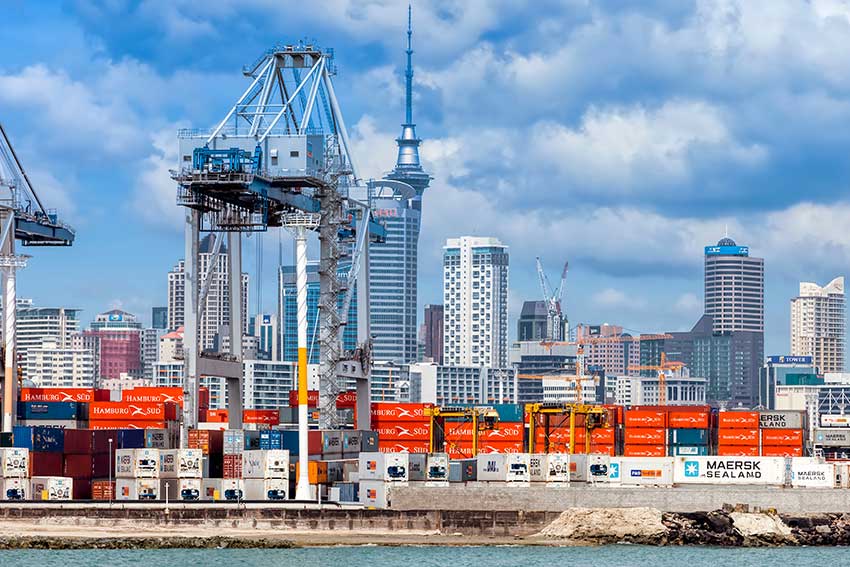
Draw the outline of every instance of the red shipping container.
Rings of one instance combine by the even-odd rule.
[[[92,478],[108,477],[114,465],[114,456],[107,452],[105,453],[97,453],[92,456]]]
[[[19,396],[20,401],[47,402],[58,402],[65,401],[90,403],[95,401],[95,390],[84,388],[21,388]]]
[[[799,457],[803,456],[803,450],[802,446],[781,445],[782,446],[763,446],[761,452],[761,456],[772,457]]]
[[[89,404],[89,420],[97,420],[101,421],[108,420],[147,421],[157,421],[161,422],[167,420],[165,404],[161,403],[145,402],[93,402]]]
[[[115,481],[101,480],[96,480],[92,482],[92,500],[114,500],[115,492]]]
[[[82,455],[94,453],[94,435],[91,429],[65,429],[64,434],[64,454],[75,454]]]
[[[378,433],[380,440],[403,441],[409,440],[426,441],[430,440],[430,430],[426,424],[409,423],[391,424],[380,424],[373,426],[373,430]],[[447,438],[451,435],[447,430],[446,436]]]
[[[718,445],[758,445],[759,441],[759,429],[718,429]]]
[[[524,452],[524,446],[522,441],[514,442],[479,442],[479,454],[498,453],[519,453]]]
[[[403,422],[428,422],[429,418],[424,414],[425,407],[429,407],[433,404],[409,403],[382,403],[371,403],[371,419],[373,423],[384,423],[389,422],[394,423]]]
[[[73,478],[72,485],[72,500],[92,500],[92,480],[89,478]]]
[[[93,420],[89,422],[89,428],[93,430],[137,429],[165,429],[168,424],[164,421],[135,421],[113,420]]]
[[[666,427],[666,419],[667,415],[664,411],[642,410],[626,410],[624,418],[624,422],[627,429],[631,427],[656,428],[662,428]]]
[[[592,444],[591,446],[590,453],[595,454],[605,454],[611,456],[616,456],[615,445],[597,444]]]
[[[759,427],[760,420],[758,412],[726,411],[722,411],[718,413],[718,429],[754,429]]]
[[[615,445],[615,428],[596,428],[591,431],[591,441],[593,444],[610,445]]]
[[[223,453],[223,432],[206,430],[190,429],[188,437],[188,448],[201,449],[204,455],[219,455]],[[313,451],[311,440],[317,438],[319,439],[319,446],[321,446],[321,432],[317,431],[310,431],[312,435],[308,436],[308,448],[312,455]]]
[[[522,441],[524,437],[525,428],[523,423],[519,422],[500,422],[496,429],[480,431],[479,438],[490,441]]]
[[[628,427],[624,430],[624,440],[626,444],[637,445],[666,445],[667,430],[662,428],[648,428]]]
[[[209,388],[201,385],[198,389],[198,410],[205,410],[209,408],[210,401],[210,397]]]
[[[243,412],[243,423],[250,424],[261,424],[276,425],[280,423],[280,410],[269,410],[245,409]]]
[[[319,392],[316,390],[308,390],[308,408],[317,408],[319,401]],[[296,407],[299,405],[298,398],[298,390],[289,390],[289,407]]]
[[[223,456],[223,478],[237,479],[242,478],[243,462],[241,454],[233,455],[226,455]]]
[[[175,403],[182,407],[184,393],[182,388],[178,387],[137,387],[122,391],[122,401],[127,402],[132,402]]]
[[[356,407],[356,391],[344,391],[339,394],[337,398],[336,407],[339,409],[351,409]]]
[[[82,455],[66,454],[64,457],[64,468],[62,476],[70,477],[76,479],[91,479],[93,476],[93,459],[92,455]]]
[[[426,441],[404,441],[406,442],[386,443],[379,443],[379,451],[386,453],[397,453],[401,452],[414,453],[429,453],[429,443]]]
[[[61,453],[30,452],[30,476],[63,476],[63,454]]]
[[[718,445],[717,452],[717,456],[759,456],[759,449],[757,445]]]
[[[688,428],[703,429],[709,428],[709,412],[705,412],[671,411],[668,415],[668,428],[684,429]]]
[[[199,411],[199,421],[206,423],[229,423],[229,414],[227,409],[210,409],[208,410]]]
[[[761,440],[763,445],[779,446],[780,445],[802,446],[803,442],[803,429],[761,429]]]
[[[113,430],[96,430],[92,429],[93,445],[93,452],[96,454],[103,453],[107,453],[110,449],[114,452],[118,448],[117,433]],[[111,445],[108,441],[112,440]]]
[[[623,455],[627,457],[662,457],[666,456],[666,449],[665,445],[641,444],[637,444],[629,445],[625,445]]]

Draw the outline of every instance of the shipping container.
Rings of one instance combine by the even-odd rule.
[[[202,478],[202,468],[203,454],[200,449],[168,449],[159,451],[160,461],[159,474],[160,478]]]
[[[427,454],[415,453],[413,454],[408,454],[408,481],[425,481],[427,477]]]
[[[616,450],[615,445],[609,445],[591,444],[590,453],[595,454],[602,454],[612,456],[616,456]]]
[[[804,425],[804,412],[800,411],[761,411],[759,417],[760,429],[802,429]]]
[[[160,480],[160,486],[159,495],[160,499],[165,499],[166,494],[169,500],[182,501],[196,501],[200,500],[202,488],[202,479],[198,478],[166,478]]]
[[[329,465],[328,461],[308,461],[308,481],[310,485],[321,484],[327,484],[329,481]],[[295,481],[300,477],[300,462],[296,461],[290,465],[290,471],[294,467]],[[339,474],[339,480],[342,480],[342,468],[340,467],[333,470]],[[331,461],[335,463],[340,461]]]
[[[618,482],[622,485],[638,485],[673,486],[673,458],[643,458],[621,457],[610,463],[609,478],[612,482]]]
[[[448,482],[449,478],[449,459],[447,454],[443,453],[427,454],[426,471],[426,480],[430,482]]]
[[[480,441],[493,442],[523,442],[525,431],[525,426],[522,422],[516,423],[499,422],[496,429],[486,429],[480,432],[479,437]]]
[[[540,453],[529,455],[529,474],[531,482],[569,482],[570,473],[569,458],[568,454],[552,454]]]
[[[820,428],[815,430],[814,439],[814,446],[831,447],[850,447],[850,429],[828,429]]]
[[[754,457],[760,454],[758,445],[724,445],[720,444],[717,448],[717,456],[750,456]]]
[[[28,449],[32,452],[52,452],[61,453],[64,448],[64,430],[54,428],[42,427],[13,426],[13,442],[15,447]]]
[[[122,390],[122,396],[121,400],[124,402],[140,403],[174,403],[182,407],[183,403],[183,388],[179,387],[133,387],[135,388]]]
[[[223,431],[209,431],[194,429],[189,430],[188,441],[189,448],[201,449],[204,455],[221,455],[223,452]]]
[[[477,480],[482,481],[519,482],[530,482],[530,459],[528,454],[524,453],[493,453],[478,455],[478,467]]]
[[[30,466],[30,476],[49,477],[60,477],[64,476],[63,467],[63,457],[62,453],[55,452],[51,453],[45,452],[29,452]]]
[[[791,473],[790,478],[792,487],[825,488],[831,488],[835,487],[836,474],[835,465],[828,463],[813,463],[806,459],[791,458]]]
[[[590,435],[592,444],[609,445],[615,445],[615,428],[596,428],[591,431]]]
[[[322,449],[321,454],[326,458],[341,458],[343,450],[342,433],[340,430],[321,430],[322,444]]]
[[[72,500],[92,500],[92,479],[88,478],[72,478]]]
[[[630,444],[632,445],[624,445],[623,456],[628,457],[665,457],[667,453],[666,445],[662,444],[655,445],[651,444]]]
[[[421,441],[428,441],[430,438],[430,429],[427,423],[403,422],[397,423],[376,424],[373,426],[380,440],[388,442]],[[462,435],[456,429],[451,429],[447,426],[446,438],[450,440],[455,439],[459,439]],[[470,432],[467,438],[471,438],[471,429]]]
[[[587,481],[588,476],[588,467],[587,465],[588,455],[584,454],[574,454],[570,456],[569,466],[570,476],[570,482],[583,482]]]
[[[280,450],[284,448],[283,440],[284,436],[284,430],[265,430],[259,432],[259,449],[270,450]],[[297,446],[297,430],[295,434],[296,439],[295,443]],[[295,453],[290,452],[291,455],[295,455]]]
[[[696,446],[703,445],[707,445],[709,441],[709,432],[707,429],[686,428],[682,429],[673,429],[669,430],[669,442],[673,445],[692,445]]]
[[[223,435],[223,455],[240,455],[245,449],[245,432],[240,429],[225,429]]]
[[[94,472],[93,455],[80,455],[66,454],[64,457],[63,472],[63,476],[78,479],[90,479],[95,476]]]
[[[166,428],[149,428],[144,431],[146,449],[147,448],[166,449],[173,449],[173,431]]]
[[[117,478],[115,499],[121,501],[137,501],[158,500],[160,480],[156,478]]]
[[[349,503],[358,502],[358,484],[351,482],[343,482],[334,484],[329,491],[329,495],[328,499],[330,502]]]
[[[26,478],[30,476],[29,471],[29,450],[25,448],[2,448],[0,451],[0,475],[4,478]]]
[[[377,431],[343,430],[342,434],[343,450],[344,456],[349,456],[356,457],[359,452],[378,452],[378,441],[379,437]]]
[[[244,481],[240,479],[203,478],[202,481],[202,500],[227,501],[237,501],[244,500]]]
[[[289,451],[290,456],[294,457],[300,455],[301,449],[299,439],[299,432],[296,430],[281,430],[281,448]],[[318,456],[322,455],[322,432],[318,430],[310,430],[308,433],[308,454]],[[261,432],[261,448],[265,449],[263,442],[263,432]]]
[[[101,501],[106,500],[115,500],[115,481],[103,480],[94,480],[92,483],[92,499]]]
[[[586,476],[587,481],[592,483],[603,482],[607,482],[609,473],[609,467],[611,459],[609,455],[590,454],[586,456],[586,467],[587,471]]]
[[[521,441],[513,441],[505,442],[501,441],[497,442],[493,441],[479,441],[479,454],[496,453],[521,453],[525,452],[524,447],[524,442],[520,440]]]
[[[850,428],[850,415],[836,415],[820,414],[820,427],[841,427]]]
[[[20,401],[25,402],[80,402],[89,403],[96,401],[96,393],[94,389],[80,388],[21,388],[19,394]]]
[[[139,430],[142,434],[142,438],[141,446],[144,447],[144,439],[143,435],[145,430],[149,429],[166,429],[169,423],[165,421],[121,420],[90,420],[88,423],[88,428],[94,430]]]
[[[668,447],[669,456],[707,456],[709,452],[708,446],[704,445],[697,446],[679,445],[672,445]]]
[[[244,499],[250,501],[282,501],[288,499],[288,492],[289,484],[288,479],[272,478],[260,479],[246,479],[243,481],[244,487]]]
[[[145,448],[145,431],[142,429],[137,429],[133,428],[127,429],[122,428],[116,431],[116,436],[119,449],[141,449]]]
[[[368,508],[383,509],[388,508],[390,503],[389,499],[390,483],[379,480],[361,480],[359,488],[359,500],[362,505]]]
[[[669,411],[667,419],[667,426],[671,428],[682,429],[709,429],[709,419],[710,413],[707,411]]]
[[[373,453],[361,453],[359,457],[359,462],[358,471],[360,480],[378,480],[390,482],[408,482],[409,455],[406,453],[387,453],[375,452]]]
[[[759,412],[737,411],[720,411],[718,414],[718,429],[755,429],[759,427]]]
[[[17,408],[19,420],[59,420],[74,421],[86,419],[88,417],[81,410],[79,402],[74,401],[68,402],[19,402]]]
[[[761,432],[761,441],[763,445],[797,445],[802,446],[803,442],[803,429],[763,429]]]
[[[29,500],[31,496],[31,482],[29,478],[23,477],[21,478],[4,478],[0,479],[0,500],[12,501]]]
[[[627,427],[624,431],[624,440],[627,445],[665,445],[667,441],[666,438],[666,429],[660,428]]]
[[[641,410],[625,410],[624,421],[626,429],[635,427],[640,428],[665,428],[667,425],[666,419],[667,415],[665,411]]]
[[[429,453],[430,444],[429,441],[399,441],[397,442],[381,442],[379,452],[386,453],[404,453],[425,454]],[[468,456],[471,455],[471,445],[460,452]],[[446,453],[452,453],[452,448],[449,443],[446,443]]]
[[[225,454],[223,457],[223,461],[222,478],[243,478],[243,458],[242,454]]]
[[[71,429],[64,432],[64,453],[69,454],[91,454],[95,452],[95,437],[93,433],[90,429]]]
[[[243,423],[248,424],[253,424],[273,426],[280,423],[280,410],[271,410],[245,409],[243,412]]]
[[[252,450],[243,452],[243,460],[242,464],[243,478],[248,479],[258,478],[259,479],[289,479],[289,468],[290,456],[288,451],[284,450]]]
[[[424,413],[426,407],[431,407],[431,404],[413,403],[371,403],[371,420],[374,425],[384,422],[393,422],[395,423],[404,421],[426,423],[430,420]]]
[[[343,460],[309,461],[312,463],[324,463],[326,470],[327,483],[346,482],[352,481],[351,476],[353,474],[356,480],[358,468],[358,459],[341,459]],[[317,464],[315,473],[317,481],[320,480],[322,473]],[[290,478],[295,479],[295,472],[291,472]],[[292,462],[290,466],[290,471],[293,471]],[[312,475],[312,465],[310,474]]]
[[[675,457],[674,462],[674,483],[679,484],[721,484],[725,485],[740,484],[783,485],[785,481],[785,459],[773,457],[709,457]]]
[[[449,462],[449,482],[460,482],[477,481],[477,459],[464,459],[462,460],[453,460]]]
[[[127,478],[158,478],[160,467],[160,451],[157,449],[146,449],[117,449],[115,456],[115,475],[116,479]]]
[[[91,402],[89,406],[88,419],[94,421],[94,420],[103,421],[113,420],[128,421],[165,421],[170,418],[166,415],[166,405],[162,403],[150,402]],[[177,416],[171,416],[172,419]]]
[[[30,483],[32,498],[35,500],[71,500],[73,492],[73,480],[69,478],[60,476],[33,476]]]
[[[38,419],[19,419],[17,422],[19,426],[53,428],[65,430],[78,429],[85,428],[89,422],[74,420],[60,420]]]
[[[766,445],[761,448],[760,455],[767,457],[803,457],[803,450],[802,446],[784,445],[778,445],[774,446]]]
[[[738,429],[719,429],[717,436],[719,445],[743,445],[747,446],[758,445],[759,441],[759,429],[746,429],[740,428]]]

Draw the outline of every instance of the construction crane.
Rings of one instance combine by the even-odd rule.
[[[2,431],[10,432],[15,422],[17,401],[16,342],[16,270],[25,267],[28,256],[15,254],[15,240],[19,241],[25,246],[70,246],[74,243],[75,233],[71,227],[59,221],[56,211],[45,208],[11,143],[4,127],[0,123],[0,267],[4,281],[3,305],[5,346],[4,350],[3,413]]]
[[[658,376],[659,384],[659,405],[663,406],[667,404],[667,398],[666,377],[667,371],[675,371],[680,370],[685,366],[684,363],[676,361],[667,361],[666,357],[666,353],[662,352],[660,356],[660,364],[656,365],[630,365],[629,370],[641,371],[643,370],[656,371]]]
[[[435,407],[425,407],[424,413],[429,419],[429,453],[445,452],[447,419],[461,419],[460,423],[472,422],[472,457],[476,457],[478,453],[479,435],[481,431],[498,429],[498,413],[492,408],[454,407]]]
[[[557,289],[553,291],[547,276],[544,271],[539,255],[536,259],[538,276],[542,294],[547,310],[547,340],[554,341],[560,341],[568,338],[563,336],[564,322],[565,317],[562,311],[562,300],[568,269],[568,262],[565,262],[563,268],[559,285]]]
[[[550,420],[551,416],[569,416],[569,430],[570,436],[569,453],[574,455],[575,447],[576,416],[585,416],[585,421],[583,427],[586,431],[585,442],[585,452],[590,453],[591,431],[596,428],[605,427],[607,423],[607,411],[604,407],[579,403],[574,404],[564,403],[532,403],[525,406],[525,410],[528,417],[529,435],[529,453],[536,453],[536,432],[538,418],[543,417],[543,427],[545,434],[545,440],[544,452],[549,452],[549,438],[551,427]]]

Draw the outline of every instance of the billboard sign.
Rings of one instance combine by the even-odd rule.
[[[771,364],[793,364],[812,365],[812,356],[802,356],[782,355],[780,356],[771,356],[766,360]]]
[[[705,246],[705,256],[715,256],[719,255],[732,256],[748,256],[749,250],[748,246]]]

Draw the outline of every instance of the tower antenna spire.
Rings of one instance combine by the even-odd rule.
[[[413,124],[412,113],[412,83],[413,79],[412,56],[412,7],[409,3],[408,10],[407,47],[406,53],[407,57],[407,64],[405,76],[406,80],[405,104],[406,114],[406,124]]]

